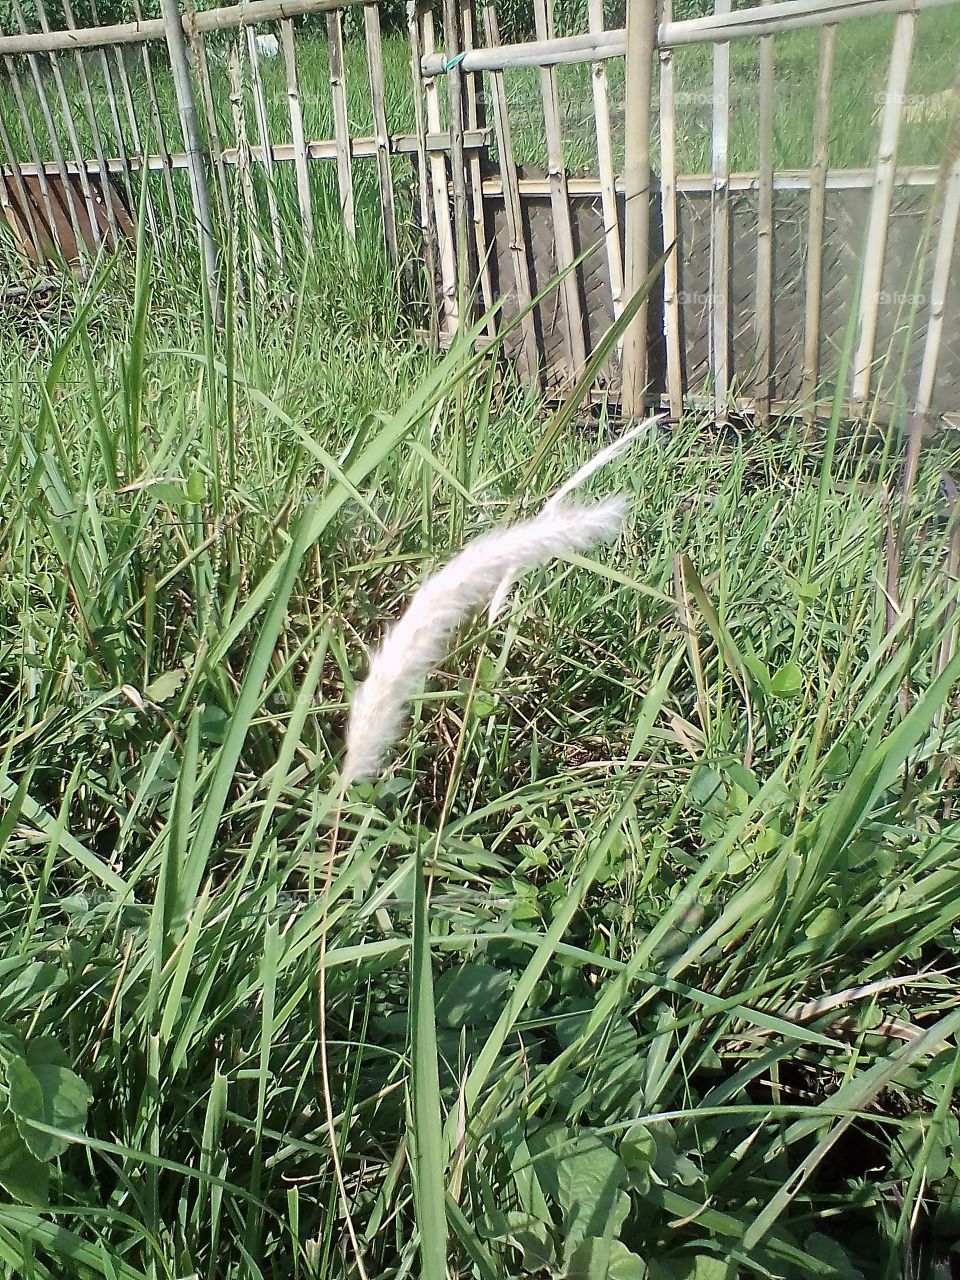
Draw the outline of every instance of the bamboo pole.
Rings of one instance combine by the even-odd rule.
[[[21,173],[20,165],[4,122],[2,114],[0,114],[0,143],[5,154],[10,178],[22,212],[17,218],[17,222],[21,224],[34,248],[38,264],[42,264],[47,257],[46,246],[34,217],[32,203]],[[4,175],[0,174],[0,195],[5,195],[6,189]]]
[[[255,279],[258,291],[262,296],[266,289],[266,278],[264,268],[264,254],[257,227],[258,217],[254,190],[250,170],[250,156],[246,130],[242,82],[242,66],[238,41],[233,41],[228,61],[228,75],[230,87],[230,103],[234,129],[236,160],[245,209],[247,214],[247,225]]]
[[[177,0],[161,0],[161,11],[167,22],[167,45],[179,111],[184,145],[189,159],[189,171],[196,229],[212,316],[218,317],[220,313],[217,255],[213,231],[213,220],[204,161],[203,147],[189,67],[182,23]]]
[[[49,139],[52,153],[63,188],[63,199],[74,238],[78,257],[82,258],[85,241],[82,225],[74,191],[70,183],[65,160],[59,141],[59,134],[41,76],[36,55],[28,54],[26,58],[28,69]],[[23,11],[19,3],[14,0],[13,8],[17,24],[24,33],[27,29]],[[22,118],[28,122],[29,115],[21,92],[18,103]],[[56,228],[56,220],[53,213],[51,200],[50,216],[52,228]],[[19,85],[19,81],[12,78],[12,83]]]
[[[867,227],[865,246],[865,261],[859,307],[859,337],[854,356],[852,400],[863,411],[870,391],[886,244],[895,178],[898,140],[913,50],[916,25],[916,13],[906,13],[898,17],[894,33],[884,106],[881,123],[874,187]]]
[[[806,407],[804,416],[807,427],[812,427],[817,417],[817,385],[818,381],[826,189],[825,181],[828,164],[830,107],[837,35],[837,26],[831,25],[821,30],[818,79],[812,143],[810,199],[808,225],[805,294],[805,314],[802,398]]]
[[[104,83],[104,88],[113,131],[117,146],[117,155],[121,159],[123,186],[127,201],[127,209],[132,210],[137,208],[127,155],[127,150],[113,78],[106,50],[101,46],[97,52]],[[76,26],[72,9],[68,0],[64,0],[64,12],[70,28],[75,30]],[[92,3],[91,10],[94,21],[97,21],[96,5]]]
[[[223,228],[229,225],[231,206],[230,195],[223,158],[223,147],[217,117],[204,36],[196,28],[196,12],[192,0],[184,0],[184,27],[193,59],[193,69],[200,88],[204,114],[207,124],[209,150],[213,164]]]
[[[151,126],[157,145],[157,150],[163,161],[161,170],[163,184],[171,216],[171,224],[169,230],[176,248],[180,243],[180,222],[175,190],[173,184],[169,149],[166,143],[162,116],[157,96],[149,50],[145,42],[141,47],[141,55],[150,110]],[[133,10],[138,20],[142,20],[140,0],[132,0]],[[180,22],[179,10],[176,21]]]
[[[550,183],[556,266],[563,275],[560,287],[569,361],[568,376],[571,383],[576,380],[586,362],[585,323],[577,271],[571,270],[576,259],[571,212],[563,147],[558,88],[555,67],[540,67],[539,76],[547,149],[547,170]],[[541,41],[553,37],[552,0],[534,0],[534,13],[537,36]]]
[[[293,23],[291,19],[281,21],[281,36],[285,68],[286,84],[296,176],[298,203],[305,237],[313,239],[313,214],[305,135],[299,89],[296,59],[296,50]]]
[[[953,4],[957,0],[788,0],[716,17],[661,24],[657,36],[658,48],[746,39],[873,16],[917,12]],[[601,39],[580,36],[501,47],[496,51],[478,50],[461,64],[465,73],[519,66],[587,62],[624,56],[626,48],[625,28],[604,32]],[[141,17],[131,22],[64,32],[0,36],[0,56],[148,42],[164,38],[162,19],[145,20]],[[219,31],[312,13],[325,12],[371,2],[367,0],[251,0],[245,3],[197,13],[198,29],[203,32]],[[425,76],[442,75],[444,60],[435,53],[422,69]]]
[[[384,240],[390,262],[395,265],[398,260],[398,242],[393,178],[390,157],[390,136],[386,110],[385,77],[379,11],[376,4],[366,3],[363,10],[368,72],[371,94],[372,117],[376,151],[379,193],[383,225]]]
[[[425,97],[420,69],[422,56],[422,38],[417,0],[407,0],[407,21],[410,50],[410,67],[415,119],[417,178],[421,244],[423,248],[428,284],[428,311],[431,346],[436,347],[439,342],[439,324],[438,309],[435,304],[437,281],[437,262],[435,240],[438,223],[432,212],[432,197],[430,168],[428,159]]]
[[[729,287],[730,194],[729,189],[729,106],[730,54],[729,43],[719,43],[713,49],[713,112],[711,228],[710,313],[710,364],[713,387],[714,416],[717,422],[726,422],[731,379],[730,358],[731,321]],[[731,0],[715,0],[717,14],[729,12]]]
[[[521,323],[523,365],[521,370],[527,385],[540,387],[540,366],[535,317],[530,308],[532,293],[522,206],[503,73],[493,70],[490,75],[493,116],[505,214],[518,305],[523,313]],[[495,47],[500,39],[494,0],[484,0],[482,13],[485,38],[488,46]]]
[[[468,192],[472,230],[470,245],[471,280],[478,280],[483,309],[487,317],[485,327],[488,337],[494,338],[497,331],[497,317],[489,313],[495,302],[490,262],[490,250],[486,243],[485,212],[482,188],[483,178],[480,153],[474,149],[466,153],[469,177]],[[462,77],[465,128],[460,140],[464,149],[466,133],[478,130],[483,110],[482,83],[475,74]],[[475,25],[474,0],[460,0],[460,25],[463,49],[470,50],[475,46]]]
[[[660,50],[660,79],[659,84],[661,172],[660,181],[661,217],[665,246],[676,246],[664,264],[663,329],[666,349],[667,389],[671,417],[678,421],[683,411],[681,326],[679,287],[680,280],[679,219],[676,162],[676,129],[673,56],[671,49]],[[663,0],[662,8],[663,20],[668,21],[672,16],[672,0]]]
[[[275,260],[278,267],[283,263],[283,240],[276,194],[273,156],[266,103],[260,72],[260,63],[255,31],[251,25],[245,28],[247,52],[251,76],[251,89],[254,105],[254,111],[263,160],[267,205],[273,239]]]
[[[351,240],[356,237],[356,227],[345,75],[344,51],[341,13],[337,10],[329,13],[326,18],[329,61],[329,75],[332,99],[335,138],[337,142],[337,172],[341,209],[345,227]]]
[[[49,58],[51,74],[60,105],[61,113],[71,150],[79,166],[83,163],[83,156],[72,108],[63,79],[57,53],[49,53]],[[102,239],[97,207],[88,174],[84,172],[79,175],[80,187],[87,214],[91,241],[99,244]],[[50,32],[43,0],[35,0],[37,17],[43,32]],[[17,14],[22,13],[19,0],[11,0]]]
[[[146,162],[145,149],[140,132],[131,88],[122,49],[115,45],[113,52],[132,143],[139,160],[141,174]],[[149,182],[144,175],[145,189],[144,193],[146,218],[155,242],[159,242],[159,227]],[[130,210],[136,209],[138,203],[133,192],[132,174],[133,168],[125,144],[119,141],[120,153],[130,177]],[[90,0],[92,19],[96,22],[100,21],[96,0]],[[105,49],[101,46],[101,54],[105,59]],[[117,126],[119,127],[119,109],[117,108]],[[122,137],[122,128],[119,128],[118,139]],[[110,93],[112,98],[112,79]]]
[[[760,422],[765,425],[769,421],[773,386],[773,220],[775,177],[773,170],[775,65],[774,36],[761,36],[759,49],[758,212],[756,263],[755,329],[758,371],[757,411]]]
[[[441,273],[441,283],[446,331],[451,337],[458,331],[460,318],[453,228],[450,215],[446,159],[442,151],[429,149],[433,208]],[[423,86],[427,128],[438,133],[442,126],[437,81],[430,79]],[[433,50],[435,36],[432,10],[424,0],[417,0],[417,17],[420,33],[420,41],[424,49]]]
[[[960,225],[960,157],[954,161],[946,187],[932,276],[928,324],[922,359],[915,410],[917,415],[924,416],[929,412],[932,402],[943,331],[947,295]]]
[[[592,87],[597,144],[598,170],[602,190],[601,203],[613,316],[619,317],[623,304],[623,266],[620,235],[619,213],[613,155],[606,69],[605,62],[599,59],[592,64]],[[604,22],[603,0],[589,0],[588,19],[591,33],[596,34],[603,30]]]
[[[81,52],[75,50],[74,57],[86,117],[92,140],[102,190],[104,210],[114,248],[119,248],[121,237],[115,214],[110,177],[106,165],[106,153],[100,132],[90,86]],[[60,0],[66,28],[75,28],[74,17],[70,0]],[[47,30],[45,9],[42,0],[37,0],[37,11],[42,25]]]
[[[25,101],[17,70],[12,58],[6,55],[3,60],[11,86],[28,149],[33,159],[42,202],[50,230],[51,241],[55,249],[61,249],[57,237],[52,195],[47,178],[47,169],[40,156],[40,152]],[[21,162],[18,166],[18,171],[25,174],[27,171]]]
[[[145,19],[137,3],[133,7],[135,17],[133,21],[48,33],[22,33],[18,36],[0,36],[0,54],[20,55],[115,45],[140,44],[166,40],[163,18]],[[199,12],[195,17],[198,32],[224,31],[312,13],[328,12],[366,3],[371,0],[249,0],[249,2]]]
[[[628,301],[634,297],[643,284],[649,270],[650,176],[651,85],[655,27],[655,0],[633,0],[627,11],[627,27],[624,179],[626,240],[624,289]],[[638,308],[624,335],[622,382],[623,409],[626,416],[638,418],[643,415],[647,376],[647,308],[645,303]]]
[[[453,196],[455,241],[457,261],[458,307],[461,315],[469,314],[470,294],[475,277],[467,232],[468,222],[465,156],[463,143],[464,111],[462,74],[458,64],[450,65],[446,77],[448,126],[451,138],[450,169]],[[448,63],[453,60],[463,40],[460,35],[456,0],[443,0],[442,7],[444,45],[447,51]]]

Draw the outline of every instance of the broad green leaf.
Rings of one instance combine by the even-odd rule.
[[[37,1206],[46,1206],[48,1196],[49,1168],[30,1151],[18,1129],[13,1114],[5,1108],[0,1114],[0,1184],[14,1200]]]
[[[584,1240],[578,1245],[562,1275],[562,1280],[647,1280],[650,1273],[645,1262],[618,1240],[591,1237]]]
[[[40,1160],[50,1160],[63,1153],[69,1144],[61,1137],[43,1132],[34,1127],[37,1123],[75,1133],[82,1132],[86,1123],[88,1105],[92,1096],[84,1081],[68,1068],[51,1063],[37,1062],[32,1065],[22,1058],[13,1058],[8,1065],[6,1073],[9,1092],[9,1106],[21,1135],[28,1148]]]
[[[448,1027],[457,1029],[467,1026],[475,1026],[495,1021],[502,1007],[504,999],[515,979],[512,974],[478,962],[468,962],[442,974],[435,983],[437,1021]]]
[[[770,683],[770,691],[773,696],[782,699],[788,699],[796,697],[802,692],[804,683],[803,674],[797,662],[789,661],[772,676]]]

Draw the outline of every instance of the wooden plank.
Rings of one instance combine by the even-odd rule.
[[[442,151],[428,148],[432,194],[432,205],[439,259],[445,330],[449,335],[457,332],[460,320],[454,237],[449,205],[446,157]],[[434,133],[441,130],[441,117],[438,86],[435,78],[425,82],[423,88],[427,128]],[[435,42],[434,21],[430,5],[422,0],[416,0],[416,18],[419,25],[421,49],[433,51]]]
[[[547,165],[555,239],[555,259],[558,272],[564,273],[560,288],[569,362],[568,377],[571,384],[579,376],[586,361],[586,332],[578,273],[571,269],[576,259],[570,203],[562,139],[561,119],[556,71],[553,66],[541,66],[539,70],[540,92],[544,115],[547,150]],[[537,36],[541,41],[553,38],[552,0],[534,0],[534,13]]]
[[[599,60],[592,64],[592,87],[597,145],[598,168],[601,190],[601,207],[603,216],[605,244],[613,313],[616,318],[622,312],[624,284],[619,212],[614,164],[606,69],[605,61]],[[604,11],[603,0],[589,0],[588,19],[591,33],[598,34],[604,28]]]
[[[774,36],[765,36],[760,39],[759,58],[758,185],[758,219],[756,261],[756,288],[754,318],[757,358],[758,414],[762,424],[769,422],[771,397],[773,393],[772,336],[773,294],[773,201],[775,182],[773,167],[775,62]]]
[[[730,357],[731,335],[729,240],[730,236],[729,136],[730,49],[728,43],[718,43],[713,50],[713,99],[711,231],[710,312],[710,369],[713,386],[714,415],[717,422],[726,422],[731,379]],[[715,0],[716,12],[720,14],[729,12],[732,0]]]
[[[252,25],[245,28],[247,56],[250,69],[250,80],[257,131],[260,141],[260,150],[264,172],[267,206],[273,240],[275,260],[279,267],[283,262],[283,240],[276,194],[272,147],[270,139],[269,122],[265,97],[260,72],[260,62],[256,34]]]
[[[672,50],[660,50],[660,80],[659,84],[661,172],[660,199],[664,246],[676,245],[664,265],[663,327],[666,350],[668,400],[672,419],[679,420],[683,411],[681,320],[679,290],[680,262],[676,151],[676,122],[674,96],[674,71]],[[662,13],[664,22],[672,18],[672,0],[663,0]]]
[[[502,195],[509,237],[509,246],[518,306],[524,314],[521,321],[522,351],[521,377],[527,385],[540,388],[541,374],[534,313],[529,309],[533,297],[530,277],[525,229],[504,79],[502,71],[492,71],[490,75],[491,95],[500,179],[499,191],[492,190],[487,182],[483,184],[483,193]],[[482,11],[485,39],[489,47],[496,47],[499,41],[499,30],[494,0],[484,0]]]
[[[167,23],[168,50],[179,112],[183,139],[188,159],[192,201],[205,285],[213,316],[219,316],[220,309],[217,256],[209,191],[204,164],[204,153],[178,0],[160,0],[162,13]]]
[[[830,109],[837,34],[836,24],[822,28],[821,32],[818,76],[812,146],[810,202],[808,219],[802,397],[806,405],[805,420],[809,428],[815,423],[817,416],[817,383],[818,379],[826,190],[825,181],[828,163]]]
[[[378,184],[385,246],[391,263],[398,262],[398,239],[393,178],[390,157],[390,138],[386,107],[385,76],[379,10],[376,4],[369,3],[364,5],[364,28],[378,174]]]
[[[917,19],[915,12],[899,16],[894,32],[884,105],[881,122],[873,195],[868,220],[864,252],[865,261],[859,306],[859,335],[853,361],[852,401],[864,411],[871,385],[885,253],[894,185],[898,140],[912,57]]]
[[[332,101],[335,139],[337,143],[337,171],[341,210],[345,227],[352,240],[356,234],[355,210],[350,147],[350,134],[347,109],[344,51],[341,14],[338,10],[327,14],[326,18],[329,61],[329,73]]]

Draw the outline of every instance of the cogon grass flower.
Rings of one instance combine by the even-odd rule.
[[[342,773],[343,785],[377,774],[387,752],[401,732],[406,706],[431,668],[442,658],[455,628],[473,610],[487,603],[508,574],[512,579],[551,560],[614,538],[621,528],[628,508],[625,497],[614,497],[595,504],[579,505],[554,503],[530,520],[486,533],[471,541],[456,557],[422,584],[401,619],[391,628],[371,663],[369,673],[354,697],[347,733],[347,748]]]

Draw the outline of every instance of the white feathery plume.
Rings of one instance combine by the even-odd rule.
[[[567,479],[543,506],[542,514],[556,507],[571,493],[605,465],[626,450],[638,436],[645,434],[664,418],[666,414],[659,414],[639,422],[592,457]],[[514,566],[505,573],[491,599],[488,612],[488,624],[492,624],[503,608],[517,578],[522,570],[522,566]]]
[[[342,772],[344,785],[376,773],[386,752],[401,732],[406,704],[415,695],[430,668],[440,660],[456,627],[470,611],[486,602],[506,573],[516,576],[546,562],[615,537],[624,522],[627,506],[625,497],[615,497],[591,505],[552,505],[534,518],[510,527],[496,529],[473,540],[450,563],[423,582],[401,619],[388,632],[354,698],[348,727],[346,754]]]

